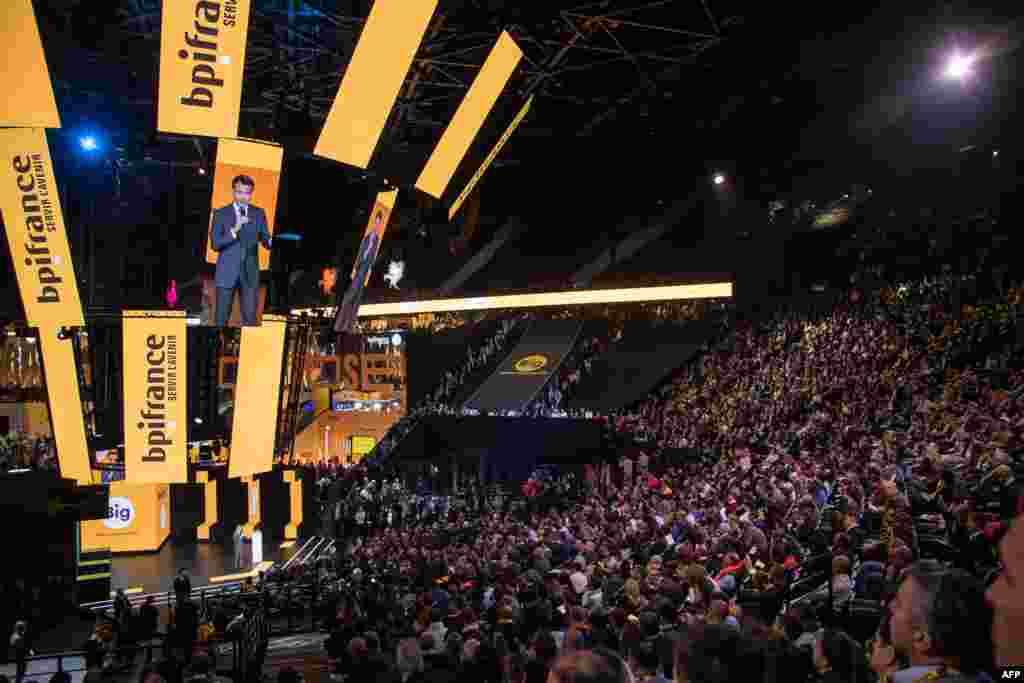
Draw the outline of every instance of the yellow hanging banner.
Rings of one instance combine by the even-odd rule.
[[[125,481],[134,484],[188,483],[187,462],[187,331],[185,311],[123,311],[123,394],[125,461]]]
[[[530,95],[523,107],[510,124],[502,136],[453,203],[449,211],[449,220],[453,219],[465,201],[475,188],[485,172],[489,168],[508,140],[531,109],[534,95]]]
[[[389,117],[438,4],[438,0],[377,0],[372,6],[327,117],[314,151],[316,155],[361,168],[368,168]]]
[[[4,0],[0,5],[0,51],[4,55],[0,62],[0,87],[5,95],[0,100],[0,127],[61,128],[60,120],[38,27],[31,0]]]
[[[250,0],[163,0],[162,12],[157,129],[164,132],[232,138],[237,137],[250,8]]]
[[[42,128],[0,130],[0,207],[28,325],[52,331],[61,326],[84,326],[83,314],[55,177],[45,132]]]
[[[415,184],[421,191],[438,199],[442,197],[450,181],[522,58],[523,53],[508,32],[502,32],[498,40],[446,128]]]
[[[84,420],[73,346],[71,338],[63,338],[54,329],[40,329],[39,334],[40,349],[45,380],[51,427],[55,442],[60,473],[63,478],[76,480],[80,485],[88,485],[92,483],[90,459],[86,437]]]
[[[241,327],[241,340],[234,396],[234,408],[229,463],[229,477],[250,477],[272,469],[275,444],[287,321],[286,317],[268,314],[263,316],[262,326]]]

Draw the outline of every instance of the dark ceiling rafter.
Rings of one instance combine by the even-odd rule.
[[[471,84],[503,27],[509,31],[525,53],[517,86],[522,97],[536,96],[535,112],[523,126],[525,136],[531,127],[550,132],[562,128],[584,137],[637,98],[653,91],[722,40],[722,23],[714,12],[714,0],[607,0],[571,6],[555,1],[547,17],[543,10],[531,10],[529,22],[516,15],[506,22],[500,11],[489,25],[478,16],[468,17],[441,9],[432,22],[384,134],[389,143],[436,137]],[[366,17],[350,16],[328,8],[319,0],[253,0],[242,112],[270,124],[280,108],[307,114],[314,123],[326,117]],[[121,34],[127,39],[142,40],[151,45],[159,42],[159,0],[123,0]],[[545,118],[545,101],[558,113]],[[150,51],[155,61],[159,50]]]

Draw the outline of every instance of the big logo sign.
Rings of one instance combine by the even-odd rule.
[[[131,525],[135,515],[134,507],[132,503],[128,498],[122,497],[111,497],[109,500],[108,515],[104,522],[104,527],[115,530],[128,528]]]

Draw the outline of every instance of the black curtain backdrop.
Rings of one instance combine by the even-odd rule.
[[[713,325],[704,323],[684,325],[655,324],[648,322],[636,322],[626,326],[622,341],[611,350],[593,360],[591,370],[581,381],[569,402],[569,408],[604,412],[620,409],[645,398],[654,387],[675,369],[688,363],[701,346],[714,333]]]
[[[265,538],[276,539],[283,538],[284,527],[288,523],[290,515],[290,497],[289,486],[283,481],[282,470],[276,470],[259,475],[260,487],[261,523]]]
[[[580,332],[581,323],[575,320],[536,320],[510,354],[467,402],[466,406],[485,412],[511,410],[520,411],[535,397],[551,376],[560,366],[562,361],[572,348]],[[546,363],[539,372],[521,372],[516,367],[517,363],[528,358],[541,358]]]
[[[524,481],[540,462],[572,460],[574,454],[588,454],[600,449],[602,441],[602,423],[589,420],[488,417],[439,417],[427,417],[404,439],[398,452],[394,454],[396,461],[415,468],[425,460],[447,463],[455,459],[460,460],[460,467],[477,468],[484,481]]]
[[[196,541],[196,528],[205,521],[204,486],[197,484],[172,484],[170,488],[171,506],[171,527],[172,535],[175,540],[188,541]]]
[[[283,538],[285,527],[290,520],[290,486],[284,482],[282,468],[258,475],[261,489],[260,501],[261,524],[265,537],[276,539]],[[176,540],[197,541],[196,528],[205,521],[205,507],[203,486],[199,484],[176,484],[171,486],[172,516],[172,533]],[[226,472],[222,472],[218,478],[218,508],[219,522],[214,527],[211,534],[213,542],[222,542],[231,536],[235,527],[247,517],[244,490],[240,480],[227,480]],[[302,482],[304,500],[303,509],[304,521],[299,530],[300,537],[305,537],[306,532],[315,533],[319,524],[319,510],[315,489],[315,472],[299,468],[299,476]]]
[[[211,533],[211,541],[222,542],[230,539],[237,525],[243,523],[247,516],[245,512],[247,503],[246,496],[246,489],[238,478],[231,479],[218,479],[217,485],[218,491],[218,524],[215,529],[215,533]]]
[[[469,323],[458,328],[434,334],[429,332],[416,332],[406,336],[408,406],[416,406],[434,390],[445,372],[459,368],[466,360],[467,350],[476,348],[497,331],[499,323],[497,318],[476,323]]]

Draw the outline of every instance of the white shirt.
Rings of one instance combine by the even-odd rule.
[[[233,202],[233,206],[235,211],[236,217],[236,225],[240,225],[241,221],[241,205],[236,202]],[[247,216],[249,216],[252,208],[251,205],[247,209]],[[272,238],[268,239],[268,244],[272,244]]]

